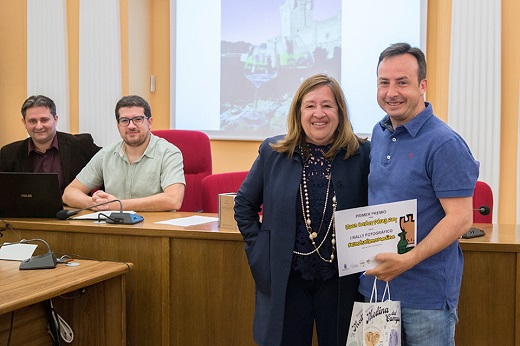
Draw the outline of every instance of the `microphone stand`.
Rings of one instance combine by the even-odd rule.
[[[114,200],[113,202],[117,201],[120,205],[120,212],[113,212],[109,215],[103,214],[98,214],[98,221],[100,221],[100,216],[102,215],[106,217],[106,222],[112,224],[120,224],[129,225],[144,221],[144,218],[140,215],[133,213],[123,212],[123,206],[121,200]]]
[[[116,199],[94,205],[87,207],[79,209],[67,210],[62,210],[58,211],[56,215],[57,219],[61,220],[65,220],[73,216],[82,211],[90,209],[115,202],[119,202],[121,211],[122,209],[122,204],[120,200]]]
[[[113,212],[109,215],[102,214],[106,217],[106,222],[112,224],[123,224],[127,225],[134,224],[144,221],[143,217],[135,213],[131,213],[123,212],[123,206],[121,200],[113,200],[112,202],[118,201],[120,205],[120,212]],[[98,215],[98,221],[100,216]]]
[[[116,199],[88,207],[74,210],[59,210],[56,216],[58,220],[65,220],[81,211],[104,205],[109,203],[118,202],[120,206],[120,212],[112,212],[109,216],[101,212],[98,216],[98,221],[102,221],[100,217],[102,214],[106,219],[106,223],[117,224],[135,224],[144,221],[144,219],[142,216],[135,213],[127,213],[123,212],[123,206],[121,200]]]
[[[22,261],[19,268],[21,270],[46,269],[51,269],[55,268],[57,264],[57,260],[49,245],[45,240],[41,239],[30,239],[28,240],[22,240],[18,242],[4,244],[1,246],[7,246],[17,244],[23,244],[32,242],[39,241],[45,244],[48,250],[45,254],[34,256]]]
[[[471,227],[469,231],[468,231],[460,237],[464,239],[469,239],[478,237],[485,236],[485,232],[483,230],[473,227]],[[473,209],[474,212],[477,211],[482,215],[487,215],[490,213],[490,209],[487,205],[482,205],[481,207],[477,209]]]
[[[144,221],[144,218],[140,215],[133,213],[125,213],[121,211],[122,212],[113,212],[107,217],[106,221],[107,223],[116,224],[136,224],[136,223]]]

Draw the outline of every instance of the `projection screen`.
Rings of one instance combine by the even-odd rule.
[[[286,118],[292,98],[301,81],[315,73],[327,73],[339,81],[345,93],[355,133],[369,135],[374,125],[384,114],[376,103],[376,67],[379,53],[390,44],[397,42],[407,42],[424,50],[426,46],[426,0],[321,0],[317,1],[307,0],[171,0],[171,128],[199,130],[206,132],[212,139],[257,140],[286,132]]]

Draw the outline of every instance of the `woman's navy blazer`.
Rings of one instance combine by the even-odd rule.
[[[297,195],[302,176],[303,164],[301,154],[296,152],[291,159],[285,154],[274,151],[269,144],[280,140],[283,136],[266,139],[260,146],[259,154],[239,190],[235,199],[235,219],[245,241],[245,249],[250,267],[256,286],[256,298],[253,333],[255,341],[260,345],[277,345],[281,344],[286,288],[291,267],[295,242]],[[337,200],[337,210],[353,208],[367,205],[370,142],[360,143],[359,151],[347,159],[343,159],[346,150],[340,150],[331,163],[332,181]],[[347,286],[346,280],[351,282],[350,294],[357,297],[357,276],[341,277],[341,284]],[[350,316],[354,297],[345,297],[341,310],[347,309],[346,315]],[[263,205],[261,222],[258,213]]]

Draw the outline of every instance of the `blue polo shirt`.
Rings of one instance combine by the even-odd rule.
[[[369,180],[369,205],[379,204],[412,199],[417,199],[417,242],[422,241],[445,215],[438,198],[463,197],[472,196],[479,172],[479,162],[475,160],[469,148],[463,139],[445,123],[434,115],[431,104],[426,103],[426,108],[406,124],[398,126],[393,130],[388,114],[374,127],[371,140],[372,147]],[[463,256],[457,240],[445,249],[427,259],[390,281],[391,299],[400,301],[403,307],[417,309],[441,309],[446,306],[457,307],[463,268]],[[360,292],[366,296],[370,296],[373,284],[373,277],[365,277],[361,279]],[[383,282],[379,282],[378,292],[383,292]]]

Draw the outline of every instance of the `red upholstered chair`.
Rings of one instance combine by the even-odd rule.
[[[186,184],[186,188],[183,203],[179,211],[184,211],[197,212],[202,210],[201,183],[203,178],[212,174],[212,161],[210,141],[208,136],[204,133],[199,131],[169,129],[167,130],[153,130],[152,133],[157,136],[165,139],[179,148],[183,156],[184,169]]]
[[[241,171],[239,172],[233,172],[214,174],[205,177],[202,181],[202,196],[203,212],[212,213],[218,213],[218,195],[222,193],[236,193],[247,175],[248,171]]]
[[[473,197],[473,223],[492,223],[493,201],[493,194],[491,189],[489,185],[482,181],[477,181]],[[489,213],[486,215],[482,215],[479,211],[480,208],[489,210]]]

